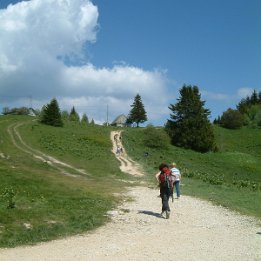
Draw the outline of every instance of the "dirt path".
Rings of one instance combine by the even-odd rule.
[[[112,151],[120,162],[121,163],[120,168],[122,172],[136,176],[141,176],[143,175],[141,167],[135,162],[134,161],[130,159],[130,157],[126,154],[121,141],[121,131],[113,131],[112,130],[111,135],[112,145],[113,143]],[[119,153],[117,153],[117,147],[123,149],[123,151]]]
[[[76,172],[76,173],[85,175],[88,174],[84,171],[86,170],[79,169],[71,165],[61,161],[42,152],[31,147],[27,144],[25,142],[22,138],[18,130],[18,128],[24,124],[25,123],[16,123],[9,125],[7,130],[11,138],[12,143],[20,150],[41,161],[46,163],[60,171],[60,173],[65,174],[63,175],[77,176],[73,174],[72,175],[71,171]]]
[[[124,204],[109,213],[111,217],[111,222],[93,232],[46,243],[42,243],[35,246],[21,247],[13,249],[0,249],[0,261],[43,260],[61,261],[82,260],[118,260],[122,261],[129,260],[203,260],[261,260],[261,229],[258,225],[258,221],[252,218],[239,215],[226,209],[198,199],[185,196],[171,204],[171,217],[167,220],[160,217],[161,202],[157,190],[144,187],[130,188],[127,194],[135,200],[131,201],[126,200]],[[136,174],[137,169],[132,173]],[[115,133],[111,133],[113,138]],[[119,159],[125,165],[126,160],[123,162]]]

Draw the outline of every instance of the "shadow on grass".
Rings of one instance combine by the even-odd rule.
[[[151,211],[141,210],[139,210],[138,213],[140,214],[144,214],[152,216],[159,218],[163,218],[162,217],[160,213],[156,213]]]

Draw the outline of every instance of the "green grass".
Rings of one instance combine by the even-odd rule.
[[[85,128],[69,125],[62,128],[56,128],[39,124],[28,117],[2,117],[0,119],[0,154],[0,195],[7,188],[11,188],[16,194],[14,198],[16,208],[7,208],[9,200],[0,196],[0,247],[12,247],[24,244],[32,244],[93,229],[107,222],[106,212],[118,203],[120,199],[113,196],[115,192],[121,192],[124,188],[124,184],[121,180],[130,178],[120,172],[118,162],[111,152],[111,144],[109,139],[110,129],[97,126]],[[64,175],[57,169],[33,157],[29,154],[19,150],[14,146],[7,131],[7,127],[16,122],[26,122],[17,128],[27,144],[76,167],[86,171],[87,175],[77,173],[72,170],[67,170],[73,173],[74,177]],[[20,145],[19,138],[15,137],[16,142]]]
[[[216,153],[198,153],[193,151],[171,146],[165,149],[152,149],[144,146],[144,132],[142,128],[131,128],[124,131],[123,136],[124,146],[132,158],[140,163],[144,168],[148,170],[147,180],[151,182],[155,182],[154,176],[158,169],[159,164],[162,162],[170,163],[174,161],[177,163],[182,172],[184,188],[181,189],[184,194],[195,196],[206,199],[211,199],[214,203],[223,205],[235,210],[239,211],[244,214],[252,215],[261,218],[261,157],[260,153],[261,137],[261,133],[260,129],[249,129],[245,128],[241,130],[233,131],[215,127],[215,133],[217,140],[217,145],[220,151]],[[149,152],[149,156],[145,158],[145,152]]]
[[[30,244],[75,234],[94,229],[103,224],[108,220],[106,213],[123,199],[113,195],[124,193],[125,180],[136,181],[136,185],[142,180],[151,186],[156,185],[154,176],[160,163],[176,161],[181,169],[183,175],[182,184],[182,193],[210,200],[215,204],[219,204],[252,216],[261,217],[260,167],[260,146],[261,142],[260,129],[246,129],[231,131],[219,128],[215,128],[219,152],[202,154],[192,151],[170,146],[165,149],[150,149],[144,146],[144,134],[142,128],[125,128],[123,135],[124,146],[130,156],[141,164],[146,171],[146,175],[142,178],[135,178],[122,173],[119,169],[119,162],[111,152],[110,132],[115,128],[99,126],[82,126],[75,124],[66,124],[62,129],[40,124],[31,117],[15,116],[0,116],[0,195],[8,188],[16,193],[13,199],[15,203],[15,208],[8,208],[8,199],[0,196],[0,247],[14,247],[19,245]],[[80,173],[69,168],[63,168],[73,176],[65,175],[57,168],[32,156],[32,154],[20,150],[14,145],[8,132],[8,127],[20,123],[24,123],[16,127],[26,143],[35,149],[43,152],[86,172],[86,174]],[[24,146],[11,128],[15,142],[26,150]],[[145,151],[149,153],[148,157],[144,156]]]

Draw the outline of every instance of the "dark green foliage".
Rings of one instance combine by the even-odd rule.
[[[169,108],[172,112],[166,126],[166,130],[171,138],[172,144],[177,146],[186,148],[201,152],[206,152],[215,149],[213,128],[211,124],[208,119],[210,112],[209,110],[204,108],[205,101],[201,101],[200,98],[199,90],[197,86],[187,86],[185,85],[181,88],[180,93],[181,97],[180,97],[175,105],[171,104]]]
[[[164,130],[160,129],[156,129],[156,128],[152,126],[149,126],[144,129],[144,145],[150,148],[166,148],[168,147],[170,143],[170,139],[166,132]]]
[[[84,113],[81,120],[81,124],[85,125],[89,124],[89,121],[87,115]]]
[[[254,90],[251,96],[247,96],[246,98],[240,99],[242,100],[238,103],[237,108],[241,113],[241,114],[245,114],[249,108],[253,105],[261,104],[261,91],[258,93]]]
[[[61,114],[57,100],[55,99],[56,98],[52,99],[50,103],[43,107],[40,119],[40,122],[45,124],[57,127],[62,127],[63,125]]]
[[[257,105],[252,105],[251,107],[247,109],[244,115],[244,116],[245,122],[244,120],[245,125],[247,125],[251,127],[261,127],[261,104],[255,104]]]
[[[16,193],[13,187],[11,186],[9,187],[5,187],[2,193],[2,197],[6,200],[8,204],[7,203],[7,208],[15,208],[15,203],[14,198],[16,194]]]
[[[129,123],[127,124],[136,123],[137,127],[139,127],[139,124],[147,121],[147,117],[146,112],[144,108],[144,106],[142,102],[141,97],[139,94],[137,94],[134,99],[134,101],[132,105],[131,106],[132,108],[129,113],[127,121]]]
[[[260,91],[257,93],[255,89],[251,95],[252,96],[248,96],[240,101],[237,106],[237,108],[244,117],[244,125],[247,125],[251,127],[256,127],[261,126],[261,91]]]
[[[69,120],[72,121],[76,122],[80,122],[80,118],[74,107],[75,106],[73,106],[69,115]]]
[[[90,123],[90,125],[95,125],[94,119],[92,119]]]
[[[244,118],[242,114],[237,110],[234,110],[230,108],[222,114],[220,122],[220,125],[225,128],[232,129],[238,129],[242,127],[243,126]]]

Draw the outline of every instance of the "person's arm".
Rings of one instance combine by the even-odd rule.
[[[157,172],[159,173],[156,173],[155,177],[159,183],[159,177],[161,172]]]

